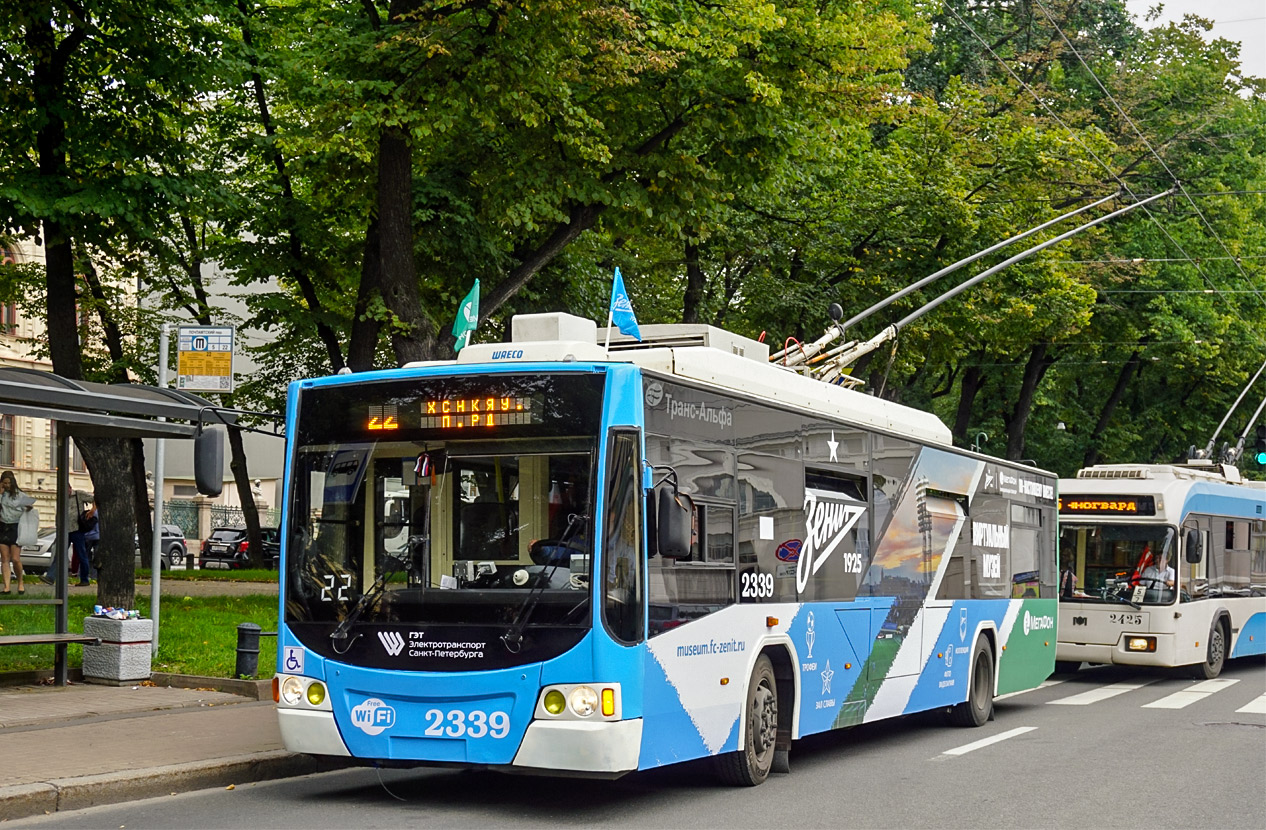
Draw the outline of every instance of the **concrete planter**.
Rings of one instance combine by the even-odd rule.
[[[117,620],[101,617],[86,617],[84,621],[84,634],[101,638],[101,645],[85,645],[83,655],[83,677],[87,682],[121,683],[150,679],[151,659],[153,621],[149,619]]]

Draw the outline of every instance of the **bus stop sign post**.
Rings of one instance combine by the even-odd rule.
[[[153,621],[152,647],[152,655],[156,655],[159,647],[161,584],[161,558],[162,522],[164,503],[165,451],[165,439],[160,437],[155,440],[154,483],[153,499],[154,505],[154,512],[151,547],[151,617]],[[159,388],[167,388],[169,324],[164,322],[160,327],[159,344],[159,354],[157,378]]]

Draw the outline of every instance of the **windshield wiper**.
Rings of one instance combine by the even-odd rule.
[[[348,640],[350,628],[370,606],[378,600],[385,591],[388,582],[399,570],[401,560],[397,557],[388,557],[388,561],[393,563],[394,567],[388,570],[386,568],[365,593],[363,593],[346,616],[330,634],[335,651],[344,655],[360,634],[358,634],[340,650],[337,645]]]
[[[548,570],[543,569],[537,574],[538,578],[521,605],[512,624],[500,638],[509,652],[517,654],[521,648],[524,629],[544,589],[548,585],[561,560],[555,557]],[[558,546],[566,546],[577,529],[585,524],[589,519],[588,515],[572,513],[568,518],[568,524],[558,542]]]
[[[1116,593],[1105,586],[1102,591],[1101,595],[1105,601],[1110,599],[1117,602],[1129,605],[1136,610],[1142,610],[1142,607],[1124,596]]]

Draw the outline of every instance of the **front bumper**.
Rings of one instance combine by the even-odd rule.
[[[617,775],[637,770],[642,734],[642,719],[619,721],[593,722],[567,721],[532,721],[510,767],[524,771],[535,770],[543,772],[576,773],[595,775]],[[283,707],[278,707],[279,726],[286,750],[307,754],[346,757],[351,755],[340,734],[332,712]],[[413,760],[423,763],[434,759],[417,758]]]
[[[1087,662],[1095,664],[1146,666],[1176,666],[1176,658],[1175,637],[1170,634],[1149,634],[1145,635],[1156,637],[1157,647],[1154,652],[1127,651],[1124,644],[1129,636],[1141,636],[1123,633],[1116,644],[1074,643],[1062,641],[1057,642],[1056,659],[1060,661],[1077,662]]]

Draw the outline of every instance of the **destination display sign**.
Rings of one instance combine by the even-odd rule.
[[[1072,514],[1085,515],[1125,515],[1152,516],[1156,514],[1155,497],[1150,495],[1066,495],[1059,498],[1059,513],[1066,515]]]

